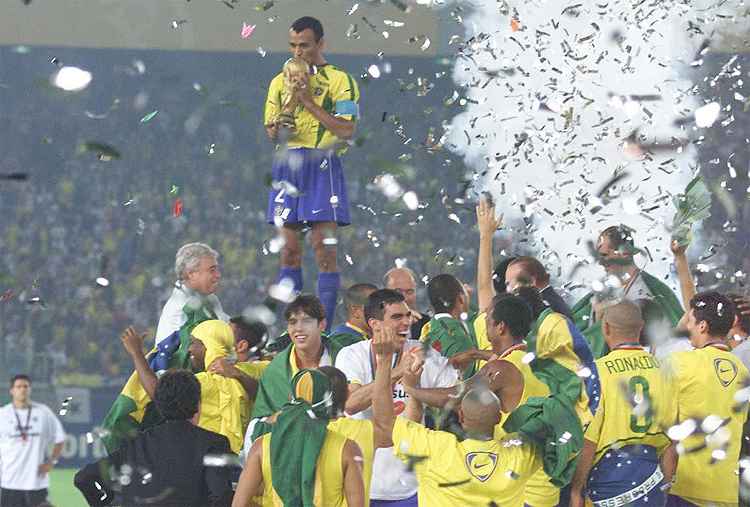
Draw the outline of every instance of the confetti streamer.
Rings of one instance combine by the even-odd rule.
[[[178,198],[174,201],[173,208],[173,216],[176,218],[181,216],[183,211],[183,203],[182,199]]]

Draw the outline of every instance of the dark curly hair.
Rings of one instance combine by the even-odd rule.
[[[735,304],[727,297],[717,292],[703,292],[695,295],[690,302],[690,308],[694,313],[696,322],[706,321],[708,328],[708,333],[712,336],[716,336],[725,337],[733,326],[736,310]]]
[[[186,420],[191,418],[198,412],[201,395],[201,387],[194,374],[187,370],[170,370],[160,377],[157,383],[154,402],[164,419],[171,420]]]

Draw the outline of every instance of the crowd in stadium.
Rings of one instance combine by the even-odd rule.
[[[603,281],[571,307],[552,285],[549,270],[540,259],[530,256],[493,259],[495,232],[503,226],[491,199],[482,197],[476,209],[479,238],[475,280],[461,280],[449,273],[434,274],[426,283],[431,312],[422,314],[416,305],[418,275],[403,265],[390,269],[378,280],[360,280],[343,290],[344,320],[335,319],[341,280],[337,263],[337,227],[351,223],[341,158],[359,117],[359,90],[350,75],[324,61],[322,24],[311,17],[297,19],[290,30],[291,63],[304,67],[300,77],[285,69],[270,85],[263,124],[271,141],[284,146],[274,158],[266,221],[277,227],[281,266],[278,279],[254,310],[232,317],[222,307],[220,252],[203,243],[187,243],[177,250],[174,267],[176,281],[157,324],[153,348],[143,326],[128,326],[121,334],[122,349],[132,363],[132,372],[96,435],[103,440],[108,456],[79,470],[74,483],[90,505],[198,507],[296,506],[532,506],[728,506],[740,504],[746,475],[741,465],[750,397],[750,301],[739,295],[697,291],[686,256],[687,242],[670,240],[681,296],[634,263],[639,250],[635,231],[624,225],[610,226],[593,239]],[[13,507],[45,505],[49,472],[60,455],[64,433],[52,411],[29,400],[30,377],[18,374],[11,381],[12,402],[0,409],[1,462],[15,465],[3,471],[0,500]],[[302,233],[309,232],[318,271],[317,296],[303,292]],[[266,322],[280,308],[287,326],[282,336],[270,338]]]
[[[75,482],[92,505],[109,505],[113,497],[154,498],[166,492],[174,505],[366,505],[442,505],[583,505],[584,497],[603,505],[681,505],[738,504],[740,480],[737,471],[748,400],[745,300],[713,292],[695,294],[683,247],[673,245],[685,309],[667,287],[633,264],[635,245],[632,231],[622,227],[607,228],[597,240],[599,262],[621,285],[617,294],[591,294],[570,309],[556,293],[542,264],[531,256],[492,262],[492,237],[499,224],[493,207],[484,201],[477,209],[481,254],[474,288],[448,274],[435,275],[427,285],[433,313],[425,316],[413,310],[416,279],[407,268],[393,268],[382,279],[354,284],[344,292],[347,320],[330,327],[319,298],[302,293],[284,307],[288,331],[269,348],[263,324],[225,315],[216,293],[220,285],[219,254],[204,244],[187,244],[178,251],[175,268],[179,281],[162,314],[158,329],[179,329],[171,334],[157,333],[157,348],[144,356],[142,335],[130,327],[121,337],[136,371],[107,418],[109,457],[80,471]],[[196,432],[188,421],[203,429],[197,438],[175,440],[175,430]],[[232,468],[239,463],[244,468],[233,491]],[[177,358],[180,342],[188,343],[189,354]],[[134,438],[128,431],[150,427]],[[195,374],[172,367],[180,362]],[[158,458],[149,444],[165,452]]]

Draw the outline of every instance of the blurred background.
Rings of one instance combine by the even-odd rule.
[[[268,250],[275,231],[264,223],[273,149],[261,127],[266,88],[287,58],[287,27],[298,17],[309,14],[323,20],[329,61],[356,76],[360,85],[362,114],[354,144],[344,159],[354,225],[341,231],[338,251],[344,286],[357,282],[380,283],[384,271],[403,262],[424,278],[447,271],[469,282],[474,280],[477,237],[473,212],[480,168],[467,166],[462,155],[445,142],[446,127],[467,105],[467,92],[452,79],[466,49],[464,20],[481,2],[378,1],[148,0],[3,0],[0,15],[0,179],[0,373],[31,373],[36,399],[58,408],[63,399],[72,398],[63,422],[69,435],[61,468],[77,466],[101,454],[101,447],[87,435],[100,421],[131,370],[118,336],[129,324],[152,333],[174,282],[173,266],[176,249],[186,242],[204,241],[220,252],[223,278],[219,298],[231,316],[262,302],[277,271],[278,255]],[[683,76],[695,85],[687,92],[700,101],[713,100],[733,107],[722,111],[722,122],[690,138],[696,154],[693,168],[720,191],[693,255],[700,285],[743,291],[748,258],[749,116],[746,11],[739,7],[724,14],[738,18],[730,34],[698,33],[711,42],[711,51],[700,53],[701,65],[688,66]],[[90,71],[92,80],[84,89],[69,92],[54,86],[52,77],[65,65]],[[500,236],[497,250],[536,253],[520,229]],[[59,488],[52,486],[53,502],[76,506],[72,497],[54,497]],[[306,290],[314,290],[315,270],[306,271]],[[494,10],[508,8],[508,23],[514,8],[506,2],[492,2]],[[250,37],[242,38],[243,25],[256,25]],[[304,265],[315,266],[309,247]],[[566,274],[552,269],[560,285]],[[581,231],[570,228],[571,242]]]

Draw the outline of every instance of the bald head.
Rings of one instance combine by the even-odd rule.
[[[461,403],[461,423],[466,431],[488,432],[492,435],[492,430],[500,421],[501,404],[497,396],[490,390],[484,387],[470,389],[464,396]]]
[[[608,343],[611,341],[618,343],[624,341],[638,341],[644,325],[641,309],[636,303],[628,300],[623,300],[618,303],[608,307],[604,311],[602,325],[605,337]]]
[[[416,309],[416,277],[413,271],[407,268],[393,268],[386,272],[384,276],[383,281],[385,288],[395,290],[399,292],[403,295],[408,306],[412,309]]]

